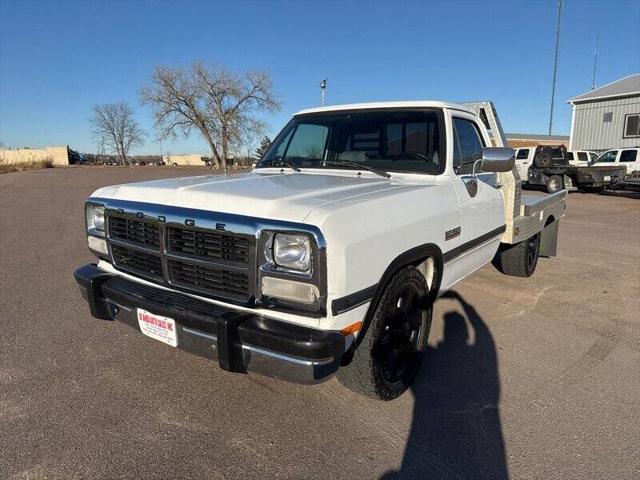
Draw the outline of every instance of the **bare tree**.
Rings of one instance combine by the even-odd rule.
[[[130,148],[143,145],[145,134],[135,119],[133,108],[128,104],[124,102],[95,105],[93,108],[93,117],[89,120],[92,126],[92,132],[96,140],[101,147],[105,146],[111,149],[117,156],[120,163],[124,164],[126,160]]]
[[[252,138],[256,138],[264,132],[265,126],[258,116],[264,112],[274,112],[280,109],[280,103],[275,96],[270,75],[266,72],[252,71],[241,74],[237,74],[220,67],[195,63],[188,67],[156,67],[150,83],[142,88],[140,94],[142,103],[152,107],[158,134],[161,140],[181,134],[187,137],[194,129],[198,131],[207,143],[216,167],[226,168],[226,162],[232,149]]]

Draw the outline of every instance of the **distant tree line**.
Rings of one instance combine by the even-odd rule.
[[[147,84],[142,87],[139,94],[141,103],[151,107],[155,125],[156,135],[159,140],[173,139],[179,136],[186,138],[194,131],[208,144],[213,167],[224,169],[232,158],[241,159],[231,153],[239,151],[241,145],[247,145],[263,136],[255,155],[256,159],[263,156],[271,141],[264,134],[267,128],[260,115],[277,111],[282,107],[273,87],[270,74],[262,71],[252,71],[237,73],[216,65],[205,65],[199,61],[189,66],[157,66]],[[125,102],[95,105],[90,120],[91,130],[98,145],[98,156],[113,154],[119,163],[125,164],[131,148],[143,145],[146,134],[135,119],[133,106]]]

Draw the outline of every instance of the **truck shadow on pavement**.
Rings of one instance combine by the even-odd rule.
[[[428,347],[419,375],[412,389],[415,399],[412,425],[400,470],[389,471],[383,475],[382,480],[409,479],[489,479],[496,480],[508,478],[505,449],[498,407],[500,398],[500,385],[498,372],[496,348],[490,331],[476,310],[456,292],[448,292],[444,297],[457,300],[462,308],[464,315],[456,311],[448,311],[444,316],[444,337],[436,347]]]

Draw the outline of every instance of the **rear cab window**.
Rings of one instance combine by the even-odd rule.
[[[516,160],[526,160],[528,157],[530,149],[519,149],[516,158]]]

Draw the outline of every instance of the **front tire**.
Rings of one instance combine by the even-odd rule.
[[[392,278],[377,304],[369,326],[354,353],[351,362],[338,371],[338,379],[345,386],[354,391],[376,399],[387,400],[395,399],[407,390],[417,375],[423,357],[432,319],[432,308],[429,298],[429,288],[423,275],[415,267],[410,266],[402,269]]]
[[[501,244],[492,262],[495,267],[501,272],[507,275],[521,277],[530,277],[534,272],[536,268],[539,256],[540,239],[541,235],[538,233],[523,241],[513,245]]]

